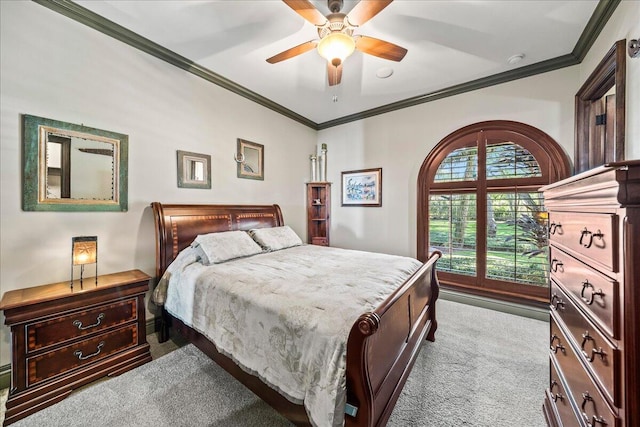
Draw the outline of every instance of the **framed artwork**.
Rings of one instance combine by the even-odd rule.
[[[342,206],[363,206],[378,207],[382,206],[382,168],[375,168],[373,169],[367,169],[342,172]]]
[[[241,139],[237,139],[237,153],[235,158],[237,163],[237,177],[242,178],[258,180],[264,180],[264,145],[259,144]]]
[[[177,180],[179,188],[190,188],[211,189],[211,155],[201,154],[178,150],[177,153]]]

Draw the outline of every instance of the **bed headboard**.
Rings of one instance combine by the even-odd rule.
[[[197,235],[206,233],[274,227],[284,225],[282,214],[279,205],[196,205],[162,204],[154,201],[151,205],[153,210],[155,224],[156,246],[156,277],[160,278],[168,266],[175,258],[181,250],[190,245]]]

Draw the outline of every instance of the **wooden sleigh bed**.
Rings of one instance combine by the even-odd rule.
[[[385,426],[413,365],[424,340],[434,341],[434,334],[437,327],[435,305],[439,289],[434,267],[441,254],[435,251],[426,262],[379,306],[373,311],[362,313],[352,327],[348,337],[346,374],[347,406],[345,413],[345,426]],[[189,246],[198,234],[280,226],[285,225],[279,205],[165,205],[154,201],[152,205],[156,228],[156,275],[158,280],[181,250]],[[170,315],[163,309],[163,326],[160,332],[160,342],[168,340],[170,327],[196,346],[256,394],[296,425],[304,426],[311,425],[304,406],[292,403],[256,377],[245,372],[233,360],[217,351],[213,343],[201,334]]]

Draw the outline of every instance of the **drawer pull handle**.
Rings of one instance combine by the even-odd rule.
[[[563,352],[564,353],[565,352],[565,348],[564,347],[561,343],[560,339],[557,335],[553,334],[551,338],[550,349],[552,351],[555,353],[559,352],[557,351],[559,350]],[[556,339],[558,340],[558,345],[554,346],[553,344]]]
[[[559,385],[556,380],[552,380],[549,391],[552,393],[552,398],[554,402],[557,402],[557,400],[563,401],[564,400],[564,396],[563,395],[559,393],[553,394],[553,390],[555,386],[559,386]]]
[[[556,272],[558,271],[558,267],[562,267],[563,265],[564,264],[560,261],[554,258],[555,259],[552,259],[550,264],[551,270],[552,272]]]
[[[604,297],[604,293],[601,288],[596,291],[592,284],[587,280],[586,280],[581,284],[583,285],[581,293],[581,299],[588,305],[592,305],[594,301],[594,297],[597,296]],[[593,290],[589,298],[585,298],[585,291],[590,288]]]
[[[100,326],[101,322],[105,317],[104,313],[101,313],[97,316],[96,323],[90,325],[84,326],[83,326],[81,321],[77,320],[73,321],[73,325],[77,327],[79,331],[80,330],[86,330],[95,327]]]
[[[586,248],[590,248],[592,246],[593,242],[593,238],[596,237],[600,239],[604,236],[602,232],[599,230],[595,233],[590,232],[586,227],[582,230],[580,239],[579,244]],[[588,235],[589,239],[587,243],[583,243],[583,238]]]
[[[596,347],[592,348],[590,357],[584,348],[587,341],[596,341],[589,335],[589,331],[586,331],[583,335],[582,333],[583,340],[581,344],[582,353],[585,358],[590,362],[594,361],[596,355],[600,356],[601,360],[605,360],[606,352],[603,351],[602,347],[599,347],[596,351]]]
[[[561,298],[556,294],[555,293],[552,295],[551,302],[551,309],[559,310],[561,306],[563,310],[565,305],[565,304]]]
[[[550,235],[554,235],[557,231],[558,228],[561,228],[561,224],[557,224],[554,222],[552,222],[549,226],[549,233]]]
[[[593,399],[590,395],[588,391],[583,393],[582,394],[583,401],[581,407],[584,412],[585,410],[585,406],[587,402],[592,401],[593,401]]]
[[[591,416],[591,422],[589,422],[589,417],[586,413],[585,406],[587,402],[594,402],[593,398],[590,396],[588,391],[582,394],[583,401],[581,407],[583,412],[582,415],[584,420],[588,427],[595,427],[596,424],[607,425],[606,421],[603,417],[595,415]]]
[[[80,360],[86,360],[95,356],[99,355],[104,345],[104,341],[102,341],[98,344],[97,349],[96,353],[89,354],[85,356],[83,355],[82,351],[78,350],[74,351],[74,356],[75,356]]]

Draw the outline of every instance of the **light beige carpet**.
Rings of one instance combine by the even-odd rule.
[[[541,408],[548,375],[548,323],[439,299],[437,305],[439,326],[434,343],[425,343],[389,422],[394,427],[425,426],[444,427],[475,426],[545,426]],[[14,427],[57,426],[63,427],[86,426],[172,426],[209,426],[213,427],[288,426],[292,425],[191,345],[187,345],[123,375],[83,389],[61,402],[15,423]]]

